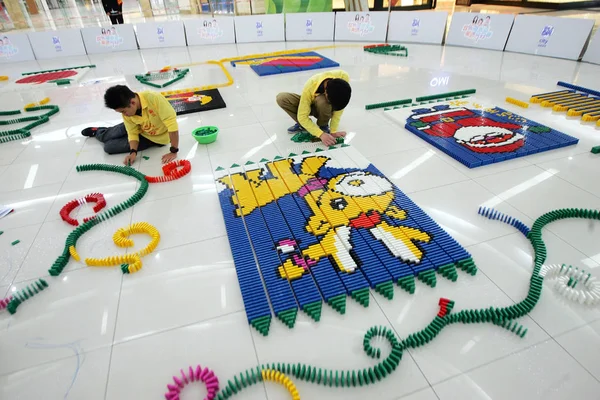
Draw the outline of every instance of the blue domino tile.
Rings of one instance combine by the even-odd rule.
[[[279,265],[283,264],[284,259],[278,252],[276,243],[280,240],[285,239],[295,239],[289,229],[286,221],[275,199],[271,196],[272,202],[260,208],[260,212],[265,220],[266,226],[270,234],[272,251],[276,254],[279,261]],[[308,273],[297,279],[290,281],[296,299],[301,309],[306,305],[317,301],[322,300],[314,281],[310,273]],[[272,272],[275,274],[277,279],[286,280],[278,276],[276,268]]]
[[[362,272],[372,288],[381,283],[389,281],[393,279],[391,275],[374,254],[365,237],[366,233],[355,228],[351,232],[350,242],[353,248],[352,252],[355,256],[354,259],[357,263],[359,272]],[[332,174],[330,169],[326,167],[322,167],[320,171],[320,176],[329,179],[333,178],[336,174]],[[353,235],[354,232],[359,233]]]
[[[498,107],[494,107],[491,111],[469,110],[474,114],[468,118],[485,118],[495,122],[523,126],[519,129],[510,128],[511,131],[524,135],[524,141],[522,146],[509,152],[488,152],[484,153],[476,152],[459,143],[452,137],[444,137],[431,135],[410,124],[419,120],[419,113],[429,111],[433,109],[419,109],[413,110],[414,114],[408,118],[405,127],[408,130],[466,166],[470,168],[474,168],[528,155],[551,150],[578,143],[578,139],[552,129],[548,132],[536,133],[525,130],[525,126],[533,127],[542,125],[530,120],[523,123],[515,121],[523,117]],[[445,105],[434,106],[433,110],[438,111],[446,109],[453,110]],[[457,117],[450,123],[460,125],[461,117]],[[441,124],[437,121],[433,121],[429,124]]]
[[[407,217],[402,220],[397,220],[387,217],[383,217],[389,225],[396,226],[405,226],[415,228],[427,233],[432,237],[428,243],[412,241],[423,252],[423,257],[419,263],[411,262],[405,262],[398,259],[416,275],[423,271],[431,269],[436,269],[441,266],[449,263],[453,263],[453,259],[443,251],[438,241],[438,236],[441,228],[425,214],[407,197],[393,184],[395,197],[393,204],[407,212]],[[369,171],[376,175],[385,177],[382,173],[373,167]],[[402,275],[395,274],[393,278],[407,276],[405,268]],[[352,172],[352,169],[346,169],[345,172]],[[391,255],[391,250],[386,251]],[[401,197],[403,201],[397,201]],[[385,266],[390,265],[386,261]],[[421,212],[414,212],[418,209]]]
[[[336,67],[340,64],[315,52],[302,52],[300,53],[296,53],[281,55],[281,57],[313,56],[320,57],[322,60],[309,66],[304,66],[300,65],[290,66],[263,65],[259,64],[250,66],[250,68],[260,76],[265,76],[283,73],[288,73],[302,71]],[[260,61],[261,59],[272,58],[276,56],[266,56],[252,59],[244,60],[243,61]],[[236,67],[237,62],[241,62],[242,60],[235,60],[230,62],[232,66]]]
[[[582,92],[596,96],[600,96],[600,91],[598,91],[579,86],[567,83],[562,81],[558,81],[557,84],[559,86],[565,87],[568,89],[572,89],[577,91]]]
[[[251,65],[251,69],[255,71],[259,76],[265,76],[279,74],[282,72],[280,69],[275,66],[269,65]]]
[[[226,229],[234,262],[246,313],[249,322],[256,318],[264,316],[271,316],[270,308],[259,273],[254,258],[251,246],[244,227],[242,220],[234,216],[235,209],[231,201],[231,197],[233,193],[230,189],[225,189],[218,195],[221,205],[223,214],[225,221]]]
[[[361,272],[356,270],[351,273],[343,272],[340,268],[336,268],[336,272],[337,271],[342,282],[346,288],[348,295],[357,290],[369,287],[369,283]],[[313,195],[311,193],[307,195]]]
[[[285,214],[288,225],[294,236],[297,240],[301,249],[305,249],[310,245],[318,243],[318,239],[313,235],[306,231],[306,222],[310,216],[310,212],[306,203],[298,194],[290,194],[279,199],[278,203],[281,209],[285,210]],[[318,263],[310,268],[310,272],[313,276],[316,283],[325,301],[329,301],[332,298],[341,294],[348,294],[337,273],[327,258],[322,258]]]

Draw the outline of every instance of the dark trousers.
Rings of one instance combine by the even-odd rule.
[[[124,23],[122,11],[122,5],[116,7],[119,8],[113,13],[112,11],[109,16],[109,17],[113,25],[119,24],[123,24]]]
[[[130,149],[127,132],[123,123],[121,123],[112,127],[104,128],[106,127],[99,127],[96,132],[95,138],[104,144],[104,151],[109,154],[116,154],[129,153]],[[140,135],[139,139],[138,152],[154,146],[163,146],[152,141]]]

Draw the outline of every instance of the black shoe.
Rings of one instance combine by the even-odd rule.
[[[81,132],[82,135],[88,137],[94,137],[98,128],[94,127],[90,127],[83,129]]]

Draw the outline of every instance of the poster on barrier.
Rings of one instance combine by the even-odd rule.
[[[236,39],[237,43],[264,42],[285,41],[284,20],[284,14],[271,14],[269,15],[260,15],[238,16],[234,16],[235,25]]]
[[[46,59],[82,55],[86,55],[86,51],[83,42],[80,29],[66,29],[62,30],[27,33],[36,59]]]
[[[589,44],[587,49],[583,57],[583,61],[598,64],[600,64],[600,34],[597,30],[594,36]]]
[[[6,33],[4,34],[0,34],[0,64],[14,62],[36,60],[28,38],[26,34],[12,34]]]
[[[286,41],[333,41],[334,37],[334,25],[335,13],[321,12],[323,13],[287,13],[285,19]]]
[[[153,48],[170,47],[187,46],[183,22],[179,21],[165,21],[163,22],[152,22],[140,23],[135,25],[136,36],[140,49]]]
[[[133,26],[130,24],[124,24],[120,25],[111,25],[100,27],[81,28],[81,32],[87,53],[91,54],[108,53],[129,50],[137,50],[138,48]]]
[[[390,42],[399,42],[404,43],[408,42],[417,43],[436,44],[441,45],[446,27],[448,12],[402,11],[392,11],[390,17],[387,40]]]
[[[215,44],[230,44],[235,43],[235,36],[234,19],[230,16],[219,16],[215,15],[214,17],[206,16],[198,16],[197,18],[184,20],[184,24],[187,41],[188,46]]]
[[[379,11],[375,12],[340,12],[336,13],[335,31],[335,41],[360,41],[376,43],[382,43],[386,41],[389,13],[386,11]]]
[[[446,40],[446,45],[469,47],[494,50],[504,50],[512,26],[514,21],[514,15],[508,14],[481,14],[473,13],[459,12],[453,14],[451,23]]]
[[[506,46],[507,51],[574,60],[578,60],[587,41],[594,25],[594,20],[590,19],[565,18],[557,17],[518,15],[515,22]]]

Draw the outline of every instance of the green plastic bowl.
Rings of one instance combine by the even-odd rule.
[[[197,128],[192,132],[192,136],[196,139],[198,143],[203,144],[207,144],[212,143],[216,141],[219,130],[219,128],[214,126],[203,126],[198,128]]]

